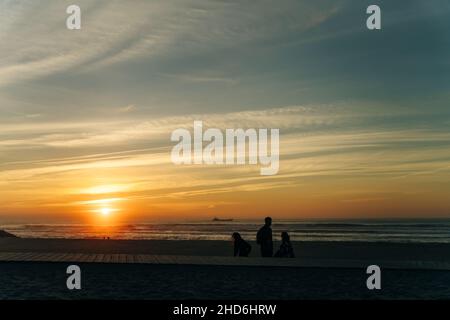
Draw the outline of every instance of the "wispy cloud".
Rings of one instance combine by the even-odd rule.
[[[140,208],[170,208],[181,211],[187,208],[216,208],[215,204],[258,206],[270,197],[248,198],[252,195],[278,194],[281,189],[287,206],[322,197],[335,204],[360,205],[391,201],[398,190],[413,194],[439,195],[448,189],[450,153],[447,104],[448,37],[434,34],[449,22],[433,7],[446,8],[414,2],[411,9],[392,3],[392,22],[386,24],[381,38],[367,33],[353,2],[328,0],[315,1],[281,0],[275,6],[273,1],[176,0],[172,1],[76,1],[82,7],[82,31],[70,31],[65,29],[66,3],[57,0],[33,1],[0,1],[0,209],[53,206],[63,210],[64,206],[91,205],[102,199],[124,199]],[[178,128],[192,129],[194,120],[202,120],[205,128],[280,128],[280,172],[274,177],[260,177],[258,166],[175,166],[170,162],[171,132]],[[420,28],[421,42],[399,37],[406,20],[412,33]],[[417,22],[431,15],[435,18],[426,26]]]
[[[117,111],[119,113],[127,113],[135,111],[138,108],[134,105],[131,104],[123,107],[118,108]]]
[[[186,53],[224,47],[277,35],[286,28],[302,31],[321,23],[336,11],[335,7],[325,12],[321,7],[298,4],[294,1],[287,1],[285,5],[301,6],[303,10],[287,12],[283,10],[274,9],[271,2],[255,5],[244,1],[228,2],[195,0],[167,2],[134,1],[132,6],[121,2],[80,0],[76,3],[82,8],[82,31],[68,31],[65,27],[65,3],[58,1],[46,1],[45,4],[27,1],[3,1],[1,13],[2,26],[0,70],[0,86],[19,81],[38,78],[60,72],[86,72],[113,64],[165,54],[173,54],[181,43]],[[207,77],[188,77],[183,78],[195,81],[205,81]],[[209,78],[209,80],[216,81],[221,78]],[[297,17],[296,12],[301,13],[302,17]]]
[[[441,148],[450,142],[450,133],[435,131],[431,128],[410,130],[392,128],[388,129],[367,124],[373,113],[355,115],[346,108],[329,106],[297,106],[263,110],[163,118],[141,123],[108,123],[91,126],[64,125],[60,123],[54,126],[41,126],[29,128],[30,132],[38,137],[31,138],[24,127],[24,140],[13,140],[3,139],[0,146],[5,151],[34,147],[36,154],[47,153],[46,148],[77,151],[78,156],[29,160],[17,159],[4,162],[0,167],[0,178],[4,181],[20,180],[73,171],[81,171],[110,168],[159,167],[160,172],[173,169],[170,159],[170,132],[177,128],[192,128],[194,120],[204,120],[205,126],[221,128],[281,128],[281,170],[276,179],[286,179],[286,183],[292,184],[291,179],[308,176],[338,175],[351,177],[376,175],[393,177],[418,171],[433,170],[448,163],[450,156],[447,148]],[[217,177],[231,175],[226,179],[232,181],[237,174],[240,178],[236,181],[243,185],[250,177],[268,186],[261,178],[254,178],[255,168],[198,167],[186,168],[190,175],[200,169],[200,176],[209,175]],[[117,150],[105,153],[91,153],[95,146],[108,146]],[[56,134],[51,131],[58,131],[66,127],[75,130],[70,134]],[[131,149],[124,146],[135,145],[154,145],[154,148]],[[207,186],[211,188],[220,182],[208,179]],[[7,128],[1,128],[0,135],[8,135]],[[434,150],[425,154],[424,150]]]

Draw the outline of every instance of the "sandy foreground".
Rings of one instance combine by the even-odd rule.
[[[0,252],[51,252],[74,253],[110,253],[143,254],[208,256],[233,256],[233,246],[231,241],[179,241],[157,240],[100,240],[82,239],[78,240],[70,239],[33,239],[11,238],[0,238]],[[411,260],[434,261],[450,261],[450,244],[434,243],[380,243],[358,242],[293,242],[296,257],[302,259],[343,259],[380,260],[395,260],[406,261]],[[256,243],[251,242],[252,248],[251,257],[260,257],[259,248]],[[278,247],[279,243],[275,242],[274,249]]]
[[[67,263],[25,262],[0,262],[0,299],[450,299],[450,271],[422,270],[382,270],[382,290],[371,291],[366,288],[367,273],[364,268],[298,268],[208,265],[154,265],[79,263],[83,276],[83,288],[79,291],[68,291],[65,285]],[[6,238],[0,240],[0,252],[115,253],[169,255],[232,256],[232,242],[220,241],[91,240],[41,239],[20,239]],[[450,244],[412,244],[329,242],[298,242],[294,244],[297,259],[309,259],[366,260],[370,264],[385,260],[406,261],[450,261]],[[253,243],[252,257],[259,257],[258,247]]]

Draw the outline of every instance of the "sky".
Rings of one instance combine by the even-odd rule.
[[[450,4],[447,0],[373,1],[322,0],[240,1],[187,0],[121,1],[0,0],[0,222],[134,222],[164,220],[210,219],[214,217],[257,218],[269,215],[281,219],[394,218],[415,218],[450,217],[450,19]],[[178,128],[192,128],[194,120],[201,120],[210,128],[280,128],[280,171],[274,176],[260,176],[259,166],[175,165],[171,162],[171,132]],[[72,4],[80,5],[82,13],[82,30],[66,30],[66,7]],[[366,7],[378,3],[382,13],[382,29],[371,31],[366,28]]]

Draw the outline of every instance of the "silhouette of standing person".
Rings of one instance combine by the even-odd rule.
[[[295,257],[293,248],[291,243],[289,234],[286,232],[282,232],[281,234],[282,242],[278,251],[275,253],[275,257],[282,257],[293,258]]]
[[[257,235],[257,242],[261,247],[261,256],[264,257],[272,257],[273,255],[273,250],[272,231],[271,226],[272,222],[272,218],[266,216],[265,221],[265,225],[258,230]]]
[[[248,257],[249,254],[251,250],[251,245],[242,238],[241,236],[238,232],[234,232],[232,236],[232,237],[234,241],[234,256],[237,256]]]

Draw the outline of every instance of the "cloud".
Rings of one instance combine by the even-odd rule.
[[[117,110],[118,113],[127,113],[135,111],[138,108],[134,105],[127,105],[127,106],[119,108]]]
[[[239,84],[239,80],[229,77],[217,75],[216,76],[212,75],[198,74],[162,74],[163,76],[175,79],[183,82],[204,83],[213,83],[218,82],[233,85]]]
[[[335,106],[291,106],[273,109],[172,117],[164,117],[142,122],[110,122],[91,124],[61,123],[19,128],[7,127],[0,128],[0,136],[8,136],[8,129],[13,129],[24,138],[1,139],[0,146],[4,154],[16,154],[20,157],[1,164],[0,169],[0,180],[12,181],[76,171],[85,172],[100,169],[158,168],[159,175],[173,175],[174,166],[170,161],[170,151],[173,144],[170,140],[171,131],[178,128],[192,129],[194,120],[203,120],[205,127],[228,128],[277,128],[281,130],[280,146],[281,168],[279,174],[272,179],[285,180],[274,185],[290,185],[301,177],[334,175],[349,176],[401,176],[415,172],[429,172],[446,166],[450,157],[449,149],[444,147],[450,140],[450,133],[437,131],[431,128],[413,129],[384,128],[369,122],[375,112],[354,114],[351,108]],[[239,166],[230,168],[218,166],[193,166],[184,168],[189,175],[198,174],[198,181],[206,180],[206,184],[210,189],[220,185],[223,179],[241,184],[256,180],[256,184],[263,183],[262,189],[270,186],[257,175],[258,166]],[[42,158],[42,154],[46,154],[51,150],[64,154],[69,151],[79,155],[56,158]],[[29,154],[38,160],[23,160],[23,154]],[[99,146],[108,152],[98,153]],[[147,178],[152,181],[156,179],[154,175]],[[185,179],[192,185],[192,178]],[[139,150],[132,146],[143,146]],[[214,181],[207,177],[219,178]]]
[[[288,11],[274,7],[271,1],[263,1],[256,4],[244,1],[235,1],[229,2],[196,0],[174,1],[134,1],[132,5],[122,2],[115,2],[103,0],[94,2],[81,0],[76,3],[82,8],[82,30],[68,31],[65,26],[65,3],[49,0],[41,2],[21,1],[8,1],[3,4],[1,12],[2,27],[1,31],[0,87],[20,81],[35,79],[62,72],[91,72],[110,65],[140,59],[149,60],[157,55],[191,54],[195,52],[205,52],[220,48],[234,46],[276,36],[287,31],[303,31],[322,23],[336,11],[336,5],[331,6],[329,10],[322,10],[324,6],[300,4],[296,1],[283,1],[282,8],[289,6],[300,9]],[[186,77],[192,81],[205,81],[208,77]],[[222,81],[213,77],[209,81]],[[182,45],[183,51],[177,50]]]
[[[356,15],[351,1],[314,1],[280,0],[275,6],[273,1],[208,1],[204,0],[140,1],[79,0],[83,18],[81,31],[68,31],[65,27],[65,3],[60,1],[0,1],[2,6],[0,10],[0,188],[3,208],[7,203],[43,205],[53,203],[61,205],[92,200],[72,199],[95,186],[129,186],[126,192],[113,188],[112,197],[151,202],[179,200],[194,205],[188,198],[204,199],[209,205],[228,201],[229,193],[240,204],[242,194],[283,188],[287,194],[353,192],[363,191],[361,197],[345,196],[350,201],[369,201],[379,198],[367,190],[394,189],[401,184],[408,184],[409,192],[418,191],[428,182],[443,186],[448,182],[450,152],[447,113],[443,112],[448,99],[440,98],[444,107],[436,109],[436,102],[422,97],[448,83],[443,74],[447,65],[429,53],[440,52],[447,57],[438,37],[428,37],[425,42],[399,37],[406,22],[420,21],[423,17],[420,10],[413,20],[407,13],[402,23],[392,23],[381,38],[362,35],[363,23],[357,26],[353,23]],[[259,166],[174,166],[170,161],[170,133],[177,128],[192,129],[194,120],[202,120],[205,127],[225,128],[279,128],[281,132],[281,164],[279,174],[272,177],[260,177]],[[408,30],[423,30],[423,35],[431,35],[437,24],[408,24]],[[395,91],[395,100],[383,100],[389,91]],[[443,18],[436,15],[439,25]]]
[[[356,117],[347,112],[347,114],[339,114],[339,108],[331,106],[318,107],[292,106],[286,107],[249,111],[185,115],[166,117],[161,117],[146,121],[128,120],[97,122],[67,122],[32,124],[7,125],[0,127],[0,137],[5,136],[0,142],[0,148],[19,147],[51,147],[70,148],[106,145],[113,146],[140,140],[148,143],[152,141],[162,141],[165,145],[172,131],[178,128],[191,128],[195,120],[203,120],[205,127],[225,128],[277,128],[283,130],[311,130],[328,127],[338,123],[343,124],[349,121],[355,121]],[[121,113],[134,111],[135,107],[130,105],[117,110]],[[12,138],[7,137],[13,134]]]

